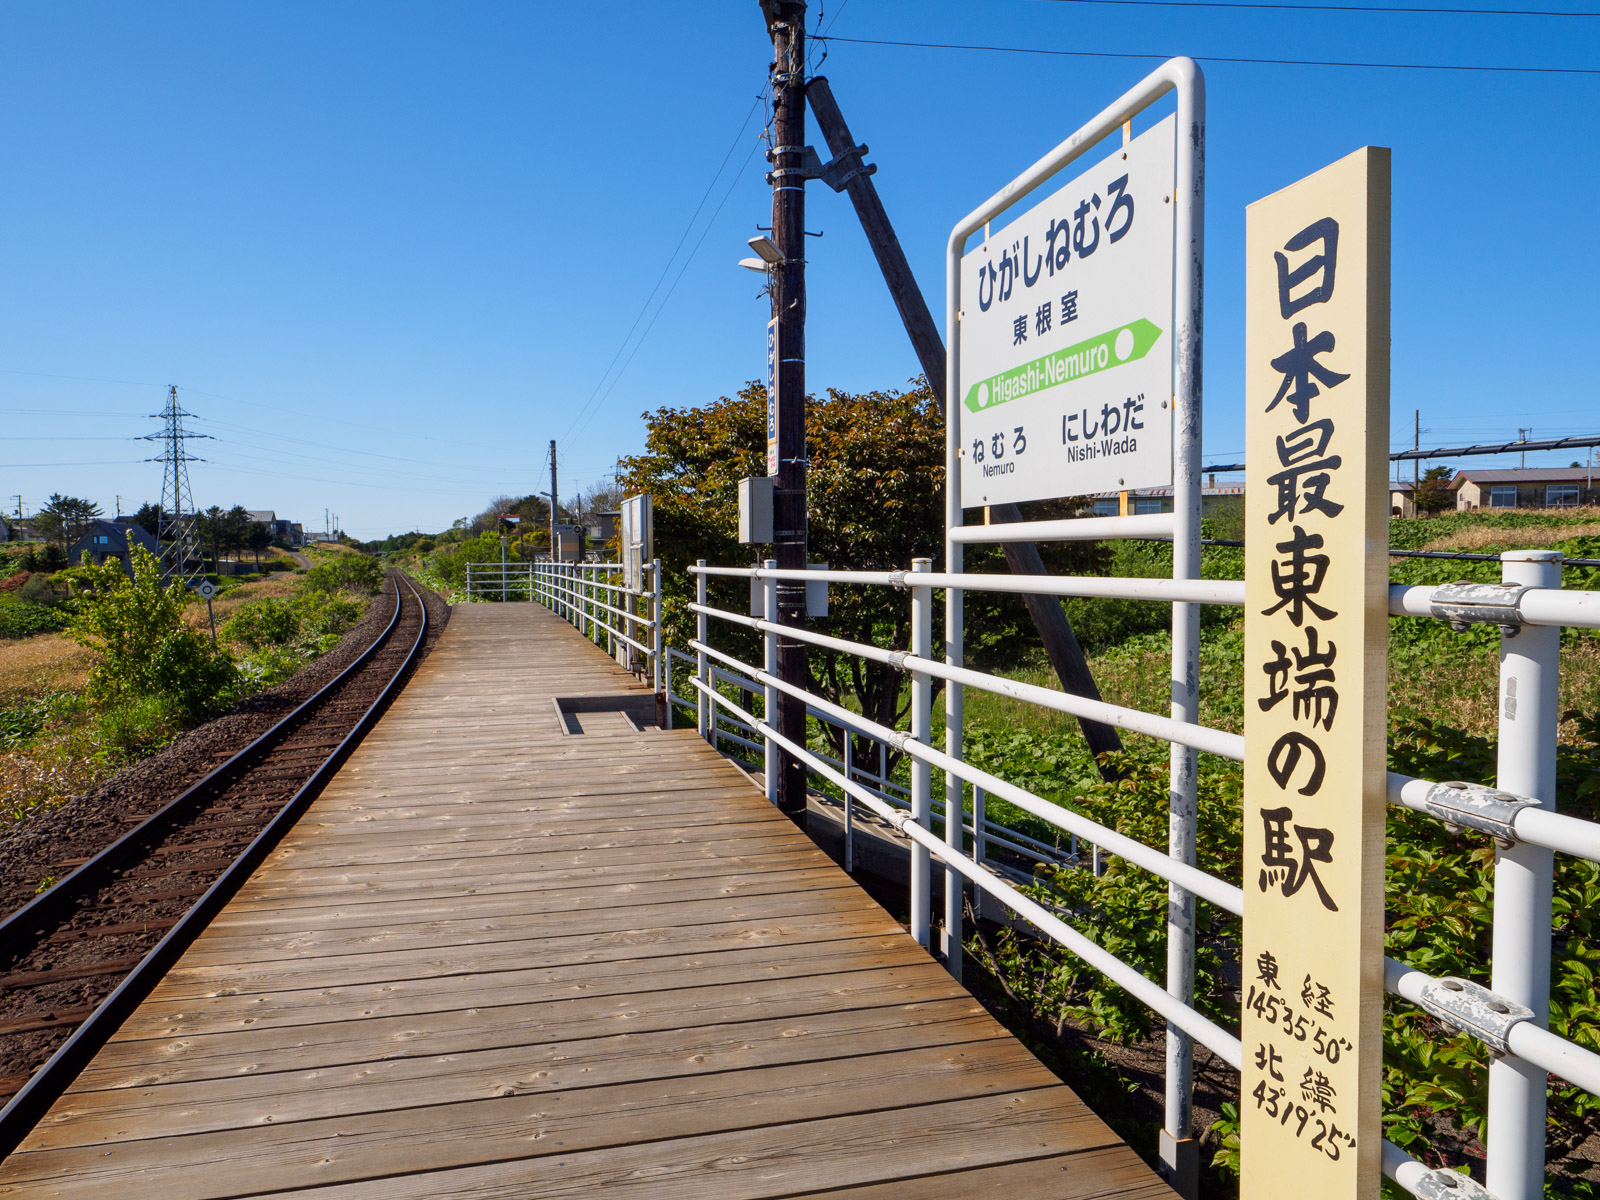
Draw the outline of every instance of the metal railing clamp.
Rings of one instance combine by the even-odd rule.
[[[1458,833],[1465,829],[1473,829],[1490,835],[1501,848],[1509,848],[1520,840],[1514,828],[1515,816],[1525,808],[1539,807],[1539,801],[1483,785],[1458,781],[1436,783],[1423,800],[1426,811],[1441,821],[1450,832]]]
[[[1421,1200],[1498,1200],[1493,1194],[1466,1174],[1446,1169],[1436,1169],[1426,1173],[1414,1183],[1413,1193]]]
[[[1528,586],[1477,583],[1463,580],[1440,586],[1434,590],[1430,603],[1431,616],[1448,622],[1456,632],[1464,632],[1471,624],[1484,623],[1498,625],[1507,636],[1514,636],[1522,628],[1522,618],[1518,608],[1521,596],[1529,590]]]
[[[910,651],[895,651],[890,654],[887,661],[889,666],[898,671],[904,672],[906,669],[905,664],[907,659],[910,655]]]
[[[1424,984],[1417,1002],[1421,1007],[1445,1023],[1482,1041],[1497,1058],[1510,1053],[1509,1038],[1512,1028],[1521,1022],[1533,1020],[1535,1015],[1532,1009],[1516,1003],[1472,981],[1455,977],[1443,977]]]
[[[889,572],[889,585],[896,588],[903,589],[907,587],[907,578],[908,572],[903,570],[898,570]]]

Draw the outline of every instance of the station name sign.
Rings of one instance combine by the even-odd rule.
[[[989,236],[961,258],[960,313],[961,492],[967,505],[1016,502],[1171,484],[1176,117],[1169,116]]]

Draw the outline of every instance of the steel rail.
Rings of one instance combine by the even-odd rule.
[[[255,761],[274,747],[386,642],[401,617],[403,597],[397,580],[395,609],[384,630],[363,653],[299,706],[177,796],[32,900],[0,921],[0,946],[17,945],[18,930],[51,920],[65,906],[77,899],[148,839],[163,832],[188,807],[198,804],[214,791],[230,783]]]
[[[243,755],[321,698],[385,644],[398,624],[404,605],[403,582],[420,608],[421,620],[416,640],[403,661],[346,736],[223,873],[0,1111],[0,1159],[14,1150],[93,1057],[148,994],[300,816],[366,734],[418,658],[429,629],[427,610],[415,585],[396,572],[396,610],[388,626],[366,651],[294,712],[201,781],[206,784],[237,763]],[[190,797],[201,784],[195,784],[179,798]]]

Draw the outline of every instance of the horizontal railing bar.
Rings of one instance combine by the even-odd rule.
[[[824,709],[844,714],[862,730],[941,770],[945,770],[1038,817],[1105,848],[1112,853],[1235,914],[1242,914],[1242,890],[1060,805],[1055,804],[965,762],[809,694],[797,686],[758,670],[754,675],[757,681]],[[729,656],[695,640],[689,647],[726,660]]]
[[[1593,1094],[1600,1095],[1600,1056],[1530,1021],[1521,1021],[1511,1026],[1506,1041],[1512,1054]],[[1420,1006],[1424,987],[1438,982],[1436,978],[1397,960],[1385,956],[1385,989]]]
[[[1243,580],[1188,580],[1084,576],[1020,576],[982,573],[827,571],[769,568],[745,568],[741,572],[746,578],[818,582],[843,585],[950,588],[999,593],[1056,595],[1070,597],[1134,599],[1241,606],[1245,603]],[[690,567],[691,572],[720,573],[726,569]]]
[[[929,572],[925,573],[748,568],[690,567],[690,573],[751,579],[769,578],[846,585],[949,588],[996,593],[1053,595],[1067,597],[1134,599],[1244,606],[1245,585],[1243,580],[1187,580],[1086,576],[1015,576],[998,574]],[[1520,595],[1516,607],[1523,624],[1600,629],[1600,592],[1532,587]],[[1389,585],[1389,615],[1432,617],[1432,595],[1439,585]]]
[[[1243,736],[1057,691],[927,659],[820,634],[811,630],[774,623],[692,603],[687,608],[763,632],[769,632],[897,667],[905,671],[924,674],[1035,704],[1045,708],[1184,745],[1229,759],[1242,760],[1245,752]]]
[[[1452,1182],[1449,1177],[1454,1176],[1459,1181],[1461,1175],[1445,1168],[1437,1169],[1431,1168],[1385,1138],[1382,1144],[1382,1173],[1408,1192],[1434,1200],[1458,1186],[1460,1182]]]
[[[595,596],[589,595],[569,586],[563,585],[549,588],[552,593],[577,604],[591,604],[621,616],[626,617],[633,622],[647,625],[651,624],[651,618],[616,608]],[[650,593],[635,592],[630,594],[637,597],[647,597]]]
[[[998,797],[1074,833],[1109,852],[1171,881],[1237,915],[1242,915],[1242,890],[1175,861],[1155,850],[959,760],[819,698],[764,671],[753,671],[754,681],[800,698],[864,733],[897,746],[907,754],[948,771]],[[1600,1056],[1548,1031],[1524,1022],[1513,1027],[1510,1039],[1512,1053],[1591,1092],[1600,1093]],[[1386,989],[1415,1001],[1430,977],[1392,959],[1386,959]],[[871,791],[846,778],[809,749],[805,756],[823,774],[841,786],[847,782],[853,792],[871,796]],[[776,735],[762,722],[747,716],[759,733],[793,749],[793,742]],[[739,661],[695,640],[690,647],[726,661]],[[1426,782],[1395,775],[1390,780],[1392,786]],[[886,811],[905,816],[877,796],[873,796]]]
[[[1140,515],[1073,518],[1054,520],[959,526],[948,530],[948,538],[957,544],[1066,541],[1145,537],[1150,538],[1171,537],[1176,526],[1174,513],[1157,513]]]
[[[952,853],[942,840],[891,806],[818,760],[812,752],[740,709],[740,716],[754,723],[761,733],[846,790],[943,863],[998,900],[1092,967],[1132,994],[1164,1018],[1206,1046],[1236,1069],[1242,1069],[1242,1047],[1240,1041],[1202,1014],[1170,996],[1163,988],[1120,960],[1010,884],[961,855]],[[734,709],[738,707],[717,694],[717,702]]]
[[[1528,807],[1518,810],[1511,819],[1511,828],[1518,840],[1592,861],[1600,861],[1600,824],[1543,808]],[[1390,772],[1387,781],[1388,803],[1432,816],[1425,806],[1425,800],[1437,782]]]
[[[1529,588],[1518,596],[1516,610],[1523,624],[1542,626],[1563,626],[1583,628],[1600,628],[1600,592],[1549,588]],[[1390,615],[1431,616],[1432,594],[1438,585],[1392,585],[1390,589]]]

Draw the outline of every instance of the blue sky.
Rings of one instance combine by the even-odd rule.
[[[497,3],[0,3],[0,411],[6,442],[0,491],[32,508],[53,490],[129,507],[159,494],[160,467],[140,462],[169,382],[209,435],[191,477],[197,502],[273,509],[318,528],[327,507],[355,537],[443,527],[500,494],[544,490],[547,441],[558,438],[564,499],[643,445],[642,411],[706,402],[761,374],[766,303],[756,277],[734,265],[770,207],[759,140],[769,47],[755,0],[692,5]],[[1433,444],[1600,431],[1594,371],[1600,76],[1229,64],[1216,57],[1600,68],[1600,18],[1261,11],[1022,0],[988,3],[847,0],[810,13],[841,38],[1197,57],[1209,90],[1205,450],[1213,462],[1241,452],[1244,206],[1366,143],[1394,148],[1394,444],[1409,445],[1414,408]],[[837,41],[822,66],[858,139],[870,145],[880,191],[936,313],[942,310],[944,238],[961,216],[1159,61],[886,47]],[[898,387],[917,367],[846,198],[811,184],[808,367],[812,389]],[[1530,465],[1565,465],[1583,451],[1530,457]]]

